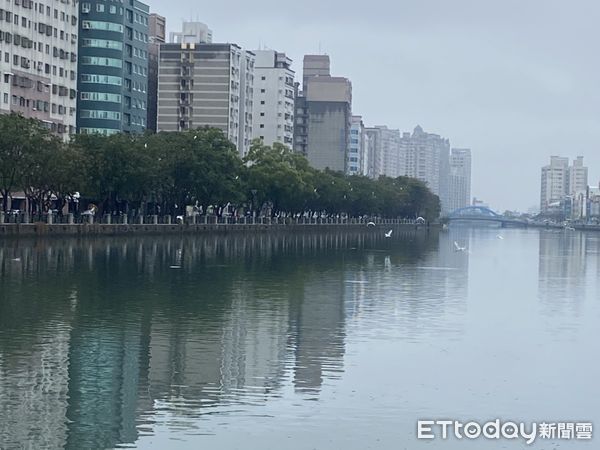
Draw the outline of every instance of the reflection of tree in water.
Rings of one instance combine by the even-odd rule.
[[[347,264],[365,265],[364,250],[391,245],[378,233],[331,233],[228,235],[212,235],[193,237],[127,238],[22,242],[0,253],[0,287],[4,297],[0,304],[0,369],[14,403],[24,398],[13,371],[26,371],[34,380],[42,370],[55,376],[59,394],[51,401],[46,390],[40,390],[38,403],[52,405],[53,415],[22,415],[12,421],[20,427],[2,428],[4,437],[42,447],[53,447],[35,439],[35,429],[55,429],[45,434],[71,448],[104,448],[137,441],[140,430],[149,429],[156,408],[167,408],[175,419],[190,426],[189,418],[210,413],[229,404],[264,401],[277,393],[290,370],[297,390],[316,393],[325,379],[342,371],[345,341],[344,268]],[[434,245],[427,238],[409,233],[406,240],[394,240],[394,261],[416,258]],[[59,349],[51,362],[42,363],[43,357],[27,349],[32,348]],[[21,257],[19,264],[12,264],[10,258]],[[24,353],[32,362],[23,362]],[[4,407],[2,417],[10,414]]]

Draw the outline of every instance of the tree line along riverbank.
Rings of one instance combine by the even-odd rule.
[[[422,217],[427,221],[437,219],[440,211],[439,198],[431,192],[422,181],[406,177],[372,179],[368,177],[312,168],[305,157],[280,144],[267,146],[256,140],[245,158],[240,158],[235,147],[220,130],[211,128],[165,133],[138,135],[116,134],[108,136],[96,135],[75,135],[67,144],[53,135],[37,121],[14,114],[0,116],[0,194],[5,217],[16,209],[9,200],[19,191],[26,199],[20,212],[40,216],[50,211],[59,216],[71,212],[76,216],[89,208],[98,216],[170,216],[173,221],[189,212],[217,217],[228,215],[279,218],[343,218],[376,217],[381,219]]]

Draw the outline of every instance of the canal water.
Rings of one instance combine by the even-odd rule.
[[[598,440],[539,440],[527,447],[522,440],[417,440],[417,420],[548,422],[591,422],[600,429],[600,234],[558,231],[454,228],[440,232],[397,231],[387,240],[380,229],[354,234],[319,233],[233,236],[112,238],[81,240],[0,241],[0,449],[99,449],[122,448],[159,449],[329,450],[500,449],[598,449]],[[455,242],[467,250],[455,251]]]

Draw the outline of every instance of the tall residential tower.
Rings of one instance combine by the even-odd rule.
[[[449,198],[448,211],[450,212],[463,207],[469,206],[471,193],[471,149],[452,148],[450,155],[449,168],[450,166],[449,183]]]
[[[152,12],[149,17],[149,32],[148,55],[148,97],[147,126],[149,130],[156,131],[157,111],[158,81],[158,58],[160,45],[165,43],[166,29],[166,18]]]
[[[108,135],[120,132],[131,133],[143,133],[147,125],[148,55],[148,5],[135,0],[125,2],[102,0],[88,0],[80,4],[79,61],[77,127],[80,133],[97,133]]]
[[[0,14],[0,113],[16,112],[26,117],[38,119],[51,130],[65,139],[76,130],[76,114],[78,39],[78,3],[74,1],[48,1],[44,3],[30,0],[4,1]]]
[[[254,70],[255,55],[234,44],[183,42],[160,45],[159,58],[158,97],[157,131],[178,131],[206,126],[220,128],[235,146],[242,157],[249,149],[252,138]]]
[[[271,50],[257,50],[252,53],[256,54],[254,92],[253,100],[254,106],[254,116],[253,137],[261,139],[267,146],[277,142],[284,144],[291,148],[293,144],[294,118],[294,102],[295,96],[294,83],[295,73],[291,68],[292,60],[282,53]]]
[[[349,147],[352,116],[351,110],[352,98],[352,86],[349,79],[341,77],[331,77],[330,72],[329,56],[324,55],[306,55],[304,59],[303,80],[303,93],[296,103],[296,123],[294,149],[306,155],[311,165],[319,170],[327,168],[337,171],[347,171],[347,154]]]

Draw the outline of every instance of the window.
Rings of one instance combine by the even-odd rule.
[[[116,6],[112,5],[109,8],[109,12],[112,14],[116,14],[117,8],[116,10]]]
[[[264,117],[265,115],[264,111],[263,113],[262,111],[260,114],[261,117]]]
[[[122,60],[114,58],[95,57],[81,56],[81,64],[97,65],[122,68]]]
[[[100,39],[82,39],[82,47],[91,47],[106,48],[111,49],[122,50],[122,42],[112,40]]]
[[[9,100],[8,93],[4,93],[3,100],[4,103],[7,104]]]
[[[266,80],[266,76],[262,76],[261,79],[263,81],[265,81]]]
[[[265,103],[264,99],[263,101],[260,102],[261,105],[264,105]]]
[[[92,110],[88,110],[82,109],[80,112],[80,117],[83,118],[104,119],[109,120],[121,120],[121,113],[114,111]]]
[[[121,103],[122,99],[121,95],[117,94],[97,92],[81,92],[80,95],[81,100],[85,100],[98,101],[108,102]]]
[[[265,127],[265,125],[264,124],[260,124],[260,127],[261,129]]]
[[[82,29],[92,29],[108,31],[113,31],[123,33],[123,25],[115,23],[110,22],[98,21],[89,21],[85,20],[87,21],[82,21]]]
[[[105,8],[104,9],[104,4],[98,3],[96,5],[96,11],[99,12],[104,12]]]
[[[122,78],[120,77],[106,75],[88,74],[81,74],[81,82],[84,83],[110,84],[120,86],[122,85]]]
[[[83,134],[97,134],[106,135],[106,136],[114,134],[119,133],[119,130],[115,129],[103,128],[80,128],[80,132]]]

